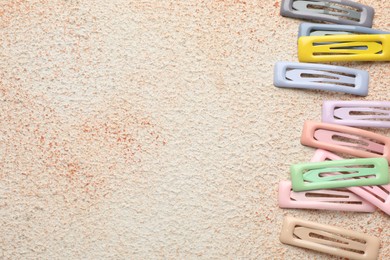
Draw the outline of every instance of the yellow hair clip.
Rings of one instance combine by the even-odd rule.
[[[340,35],[318,36],[303,36],[298,39],[298,53],[299,61],[304,62],[323,62],[358,61],[390,61],[390,34],[375,34],[371,35]]]

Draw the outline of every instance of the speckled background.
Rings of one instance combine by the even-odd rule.
[[[280,1],[199,0],[191,1],[158,0],[152,1],[94,0],[0,0],[0,255],[1,259],[130,259],[182,258],[225,259],[241,258],[262,259],[328,259],[326,255],[283,245],[278,240],[283,216],[287,214],[369,233],[381,238],[381,259],[390,259],[390,218],[379,211],[371,214],[294,210],[280,210],[277,205],[277,182],[289,178],[289,164],[310,160],[314,150],[300,145],[299,138],[304,119],[319,120],[322,99],[351,99],[356,97],[340,94],[278,89],[272,86],[273,64],[280,60],[297,61],[296,40],[299,21],[279,16]],[[370,93],[366,99],[384,100],[390,97],[389,63],[351,63],[347,66],[369,70],[371,76]],[[360,0],[376,8],[375,27],[390,31],[390,2],[386,0]],[[390,131],[377,131],[389,135]]]

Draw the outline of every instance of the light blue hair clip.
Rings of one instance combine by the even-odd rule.
[[[362,96],[366,96],[368,92],[369,75],[366,71],[339,66],[307,63],[281,62],[277,62],[274,69],[274,86],[282,88],[315,89],[320,90],[340,92]]]
[[[379,30],[369,28],[361,26],[347,25],[328,24],[306,23],[301,23],[299,27],[298,37],[305,36],[324,36],[328,35],[349,34],[389,34],[390,32],[387,32]]]

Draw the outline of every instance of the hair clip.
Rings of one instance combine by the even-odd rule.
[[[363,198],[368,202],[382,210],[386,214],[390,215],[390,186],[389,184],[387,185],[368,186],[356,187],[350,187],[350,190],[354,193]]]
[[[322,1],[314,0],[283,0],[281,6],[281,10],[280,12],[282,16],[303,19],[321,21],[325,21],[338,24],[358,25],[368,27],[372,27],[373,19],[375,11],[372,7],[351,1],[345,0],[320,0]]]
[[[300,62],[324,62],[357,61],[390,61],[390,34],[377,34],[355,35],[350,35],[345,35],[313,36],[303,36],[298,39],[298,57]]]
[[[388,162],[383,158],[366,158],[362,159],[352,159],[332,161],[312,162],[303,163],[292,165],[290,168],[292,183],[292,187],[294,191],[303,191],[321,189],[343,188],[347,187],[356,186],[377,185],[388,184],[389,180]]]
[[[356,128],[346,126],[324,123],[318,123],[311,121],[306,121],[304,124],[303,131],[301,137],[301,144],[312,147],[327,150],[333,152],[343,153],[358,157],[383,157],[390,161],[390,138],[368,131]]]
[[[390,216],[390,184],[385,185],[372,186],[350,187],[346,188],[351,191],[355,194],[362,198],[366,201],[377,207]],[[312,161],[338,160],[342,160],[344,159],[330,152],[324,150],[318,149],[313,156]]]
[[[330,123],[349,126],[362,127],[367,127],[390,128],[390,102],[386,101],[324,101],[322,108],[322,122]]]
[[[347,25],[326,24],[308,23],[301,23],[299,27],[298,37],[305,36],[327,36],[331,35],[350,34],[389,34],[389,32],[373,29],[361,26]]]
[[[308,249],[341,257],[351,259],[370,260],[377,259],[379,253],[380,241],[378,238],[370,235],[337,227],[299,219],[288,216],[284,218],[280,239],[282,243]]]
[[[376,208],[352,192],[346,189],[341,190],[339,189],[329,189],[310,191],[296,192],[292,190],[292,185],[290,181],[281,181],[279,184],[279,191],[278,200],[280,208],[305,209],[335,210],[361,212],[374,212]]]
[[[361,70],[338,66],[307,63],[283,62],[276,62],[274,70],[274,84],[276,87],[287,88],[312,89],[340,92],[362,96],[366,96],[368,92],[369,75],[368,72]]]

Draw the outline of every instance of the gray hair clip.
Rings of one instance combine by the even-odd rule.
[[[362,4],[347,0],[283,0],[281,6],[281,10],[280,12],[282,16],[296,18],[312,20],[323,21],[340,24],[357,25],[367,27],[372,27],[374,12],[374,8]]]
[[[307,63],[283,62],[277,62],[274,69],[274,84],[276,87],[287,88],[310,89],[316,89],[320,90],[340,92],[362,96],[367,96],[368,92],[369,75],[366,71],[339,66]]]
[[[309,23],[300,23],[298,37],[305,36],[325,36],[329,35],[348,34],[390,34],[390,32],[387,32],[360,26],[346,25],[325,24]]]

